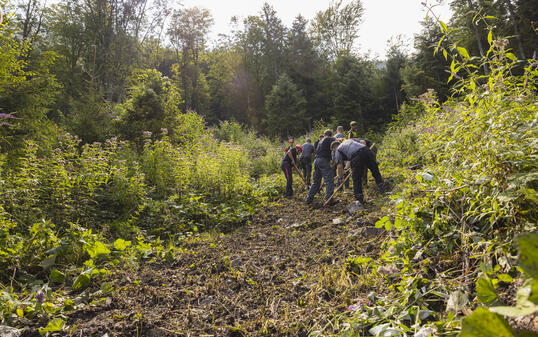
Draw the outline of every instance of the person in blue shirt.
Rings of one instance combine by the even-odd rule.
[[[374,177],[380,193],[383,194],[385,189],[384,182],[379,170],[379,168],[373,153],[364,142],[359,142],[352,139],[348,139],[341,143],[336,141],[331,144],[331,150],[334,151],[334,158],[337,168],[337,174],[340,179],[342,179],[344,174],[344,161],[350,160],[350,167],[351,165],[354,193],[355,199],[363,204],[364,200],[361,179],[365,171],[369,169]]]
[[[305,179],[307,187],[309,187],[311,182],[312,160],[314,152],[314,147],[311,143],[311,139],[309,137],[304,144],[302,146],[303,149],[300,158],[300,160],[303,172],[303,175]]]

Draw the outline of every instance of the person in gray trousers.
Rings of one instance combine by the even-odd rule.
[[[334,178],[335,174],[334,170],[331,166],[331,161],[332,155],[331,148],[331,143],[336,140],[332,136],[332,131],[327,129],[324,133],[324,138],[319,143],[317,150],[316,158],[314,161],[314,169],[313,182],[310,188],[306,201],[307,204],[312,203],[314,197],[319,191],[321,187],[321,180],[324,180],[326,187],[325,200],[329,199],[333,193],[334,189]]]
[[[305,179],[307,187],[309,187],[311,183],[312,160],[313,155],[314,151],[314,147],[311,143],[311,139],[309,137],[303,145],[302,144],[303,150],[303,151],[300,157],[301,166],[302,166],[303,175]]]

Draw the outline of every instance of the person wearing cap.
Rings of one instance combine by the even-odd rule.
[[[297,154],[302,151],[302,146],[299,145],[295,147],[291,147],[287,150],[285,155],[282,160],[281,167],[284,173],[287,182],[286,187],[285,197],[289,197],[293,196],[293,186],[292,188],[293,180],[292,170],[296,167],[297,158]]]
[[[302,145],[302,152],[300,158],[301,166],[303,171],[303,175],[305,179],[307,187],[311,186],[310,185],[311,179],[312,164],[312,160],[314,152],[314,147],[311,143],[311,139],[307,138],[306,142]]]
[[[288,150],[294,147],[294,139],[292,138],[290,138],[288,142],[288,146],[286,147],[285,148],[285,152],[286,154]]]
[[[349,160],[351,164],[354,194],[356,200],[363,203],[364,201],[361,179],[364,171],[369,169],[372,173],[374,177],[380,193],[384,194],[384,182],[379,170],[378,165],[372,152],[364,142],[360,142],[353,139],[349,139],[341,143],[336,141],[331,144],[331,149],[334,153],[334,159],[337,166],[337,174],[340,179],[343,179],[344,171],[344,161]]]
[[[344,134],[344,127],[342,126],[338,126],[336,130],[336,133],[334,137],[337,139],[339,139],[346,138]]]
[[[334,190],[334,170],[331,166],[331,157],[332,157],[330,148],[332,143],[336,140],[332,135],[332,131],[327,129],[324,133],[324,138],[319,143],[317,150],[316,158],[314,162],[314,169],[313,182],[309,190],[306,202],[308,204],[312,203],[314,197],[319,191],[321,187],[321,180],[324,180],[326,188],[326,200],[330,198]]]
[[[358,124],[356,121],[352,121],[351,123],[350,121],[350,128],[349,134],[347,138],[349,139],[353,138],[357,138],[359,137],[358,130]]]

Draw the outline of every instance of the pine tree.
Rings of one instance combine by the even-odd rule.
[[[303,132],[306,126],[306,101],[301,90],[300,91],[287,74],[282,74],[277,82],[273,87],[270,94],[266,98],[265,106],[266,110],[266,117],[264,120],[264,125],[266,130],[269,134],[276,135],[283,137]]]

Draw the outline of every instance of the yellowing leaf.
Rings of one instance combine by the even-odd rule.
[[[114,243],[114,248],[117,250],[122,251],[126,249],[127,247],[131,245],[131,241],[126,241],[122,239],[117,239]]]
[[[470,57],[466,49],[462,47],[457,47],[457,49],[460,55],[466,60],[468,60]]]
[[[517,57],[512,53],[506,53],[505,56],[509,59],[515,61],[517,61]]]
[[[442,21],[439,21],[439,22],[441,26],[442,32],[447,33],[448,31],[447,25]]]

